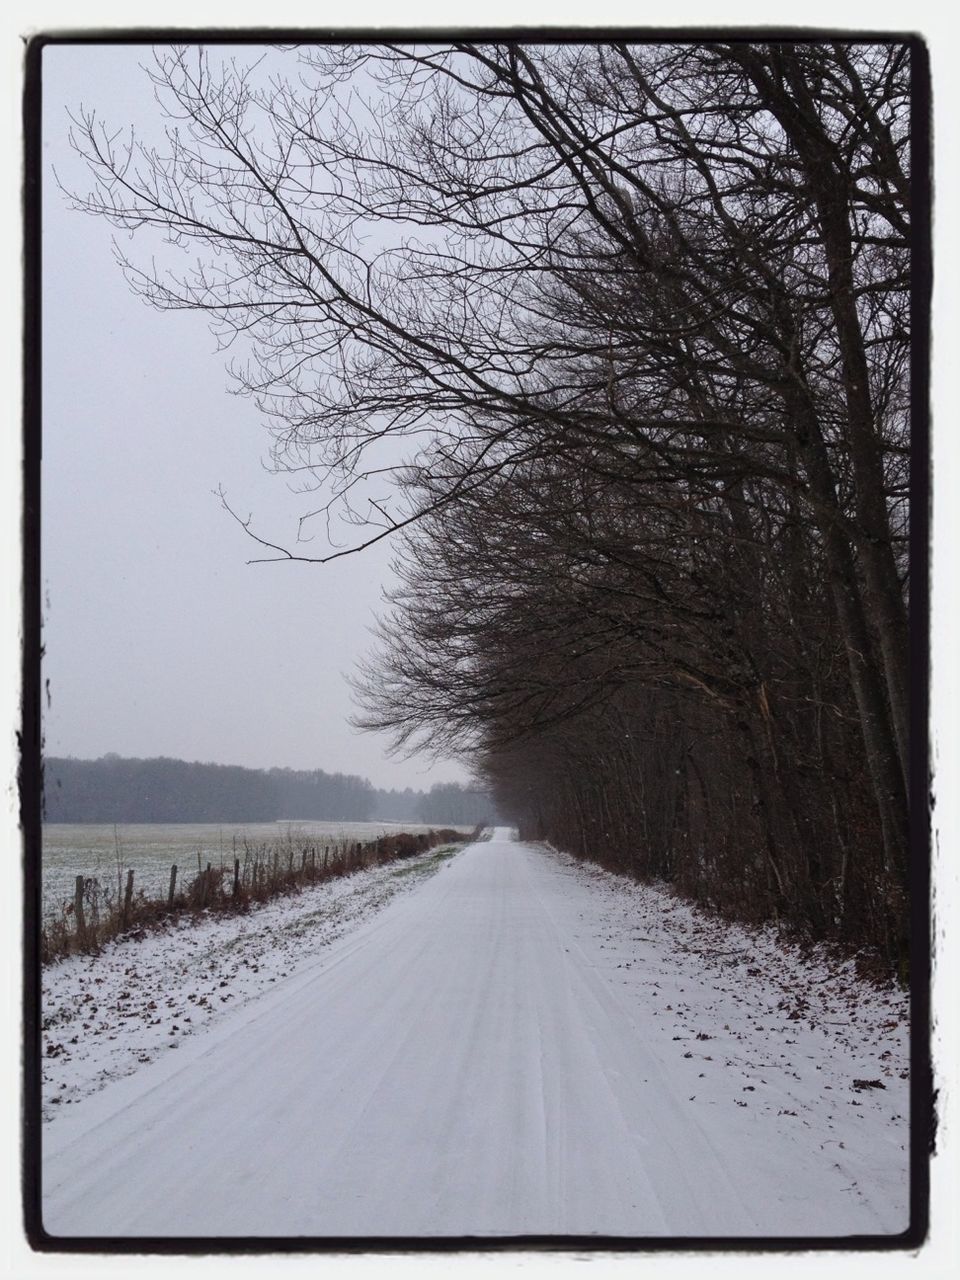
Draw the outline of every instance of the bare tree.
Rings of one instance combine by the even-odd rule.
[[[737,814],[748,791],[771,902],[782,913],[801,897],[810,922],[823,929],[837,875],[817,860],[823,838],[870,861],[839,818],[828,831],[816,815],[823,789],[797,783],[796,760],[835,765],[851,748],[849,729],[823,734],[823,715],[855,727],[864,767],[850,783],[851,812],[861,813],[864,783],[883,845],[883,893],[904,941],[907,869],[906,488],[909,331],[909,53],[905,45],[832,42],[539,45],[508,43],[307,48],[298,80],[217,64],[202,48],[160,52],[152,78],[172,121],[162,148],[121,141],[89,114],[77,120],[74,138],[95,179],[77,205],[135,233],[152,230],[193,253],[186,273],[124,262],[131,284],[156,307],[205,309],[224,343],[247,346],[235,375],[274,425],[275,464],[334,490],[318,506],[361,527],[353,548],[407,529],[407,572],[380,664],[367,675],[368,722],[393,728],[401,744],[420,735],[485,750],[494,777],[519,740],[536,732],[574,771],[586,767],[562,726],[578,724],[606,743],[619,719],[683,705],[681,777],[671,831]],[[601,787],[606,823],[649,810],[629,797],[637,759],[595,750],[620,781]],[[698,741],[726,742],[720,790],[705,778]],[[265,558],[327,559],[261,536]],[[582,841],[599,829],[577,787]]]

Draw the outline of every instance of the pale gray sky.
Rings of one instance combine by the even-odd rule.
[[[384,740],[354,732],[346,723],[352,707],[344,676],[372,642],[369,633],[389,571],[389,543],[324,566],[297,564],[246,565],[255,549],[212,493],[222,483],[232,503],[266,535],[291,542],[308,500],[292,493],[285,478],[264,471],[269,439],[251,402],[229,394],[225,364],[200,314],[154,312],[130,293],[111,255],[111,226],[68,209],[50,170],[85,190],[82,168],[68,146],[66,107],[90,106],[119,127],[156,118],[151,86],[137,64],[151,53],[145,46],[48,46],[44,52],[43,376],[42,557],[46,660],[52,703],[45,722],[47,754],[168,756],[265,767],[315,768],[367,775],[375,785],[421,787],[466,774],[458,764],[389,760]]]

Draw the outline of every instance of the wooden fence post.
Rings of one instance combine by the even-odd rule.
[[[168,897],[168,910],[172,910],[173,908],[178,868],[174,863],[171,868]]]
[[[74,904],[78,945],[82,950],[86,945],[86,931],[83,906],[84,884],[84,876],[77,876],[75,884],[75,900]]]
[[[128,927],[134,880],[134,869],[128,869],[123,905],[121,926],[125,929]]]
[[[234,899],[238,898],[240,886],[240,864],[239,859],[235,857],[234,862],[234,871],[233,894]]]

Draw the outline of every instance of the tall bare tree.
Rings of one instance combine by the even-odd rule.
[[[910,49],[901,43],[798,42],[366,45],[303,48],[297,79],[219,63],[200,48],[160,52],[152,78],[172,120],[162,147],[121,141],[89,114],[76,121],[75,139],[95,178],[79,206],[137,234],[155,232],[193,254],[186,273],[124,262],[132,285],[157,307],[205,309],[224,341],[248,344],[236,376],[274,425],[276,464],[335,487],[325,498],[362,529],[354,546],[409,528],[408,569],[382,662],[366,681],[369,723],[484,749],[493,777],[524,735],[590,773],[562,726],[614,742],[623,717],[643,725],[683,707],[678,791],[650,760],[648,784],[675,798],[671,832],[731,819],[748,795],[770,901],[781,914],[802,898],[806,920],[821,930],[835,914],[832,884],[853,884],[845,850],[870,869],[869,832],[880,832],[885,930],[904,944],[907,871],[906,466],[908,455]],[[834,768],[852,750],[864,762],[849,782],[850,814],[870,814],[857,840],[840,817],[823,823],[823,788],[799,781],[800,769]],[[599,788],[605,820],[653,810],[631,802],[638,758],[584,747],[619,779]],[[703,773],[702,742],[725,741],[717,785]],[[254,531],[268,557],[311,558],[301,544],[281,545]],[[579,796],[581,836],[600,831],[575,786],[563,811]]]

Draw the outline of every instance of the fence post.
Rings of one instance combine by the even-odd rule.
[[[86,944],[86,930],[83,906],[84,880],[83,876],[77,876],[75,884],[75,900],[74,904],[78,945],[82,950]]]
[[[206,907],[211,877],[211,863],[207,862],[206,870],[202,873],[201,904],[201,908]]]
[[[128,926],[132,897],[134,878],[134,869],[128,869],[124,898],[122,916],[122,926],[124,929]]]
[[[240,878],[240,864],[239,859],[235,857],[234,862],[233,898],[235,899],[239,896]]]
[[[168,897],[168,910],[172,910],[174,901],[176,882],[178,869],[176,864],[173,864],[171,868]]]

